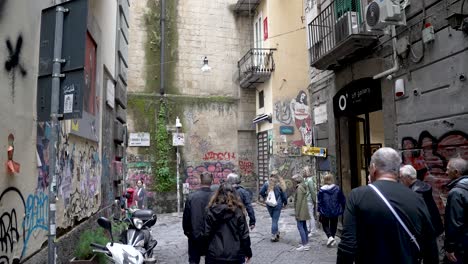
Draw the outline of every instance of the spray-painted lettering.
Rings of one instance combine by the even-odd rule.
[[[203,158],[203,160],[207,160],[224,161],[228,161],[236,159],[236,156],[234,152],[215,152],[211,151],[207,153],[206,152]]]

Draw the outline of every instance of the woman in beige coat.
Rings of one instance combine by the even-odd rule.
[[[292,177],[292,179],[296,184],[296,190],[294,203],[295,211],[295,217],[297,222],[297,226],[301,239],[302,244],[295,250],[299,251],[308,251],[310,248],[308,244],[308,237],[307,222],[310,218],[310,216],[307,201],[307,187],[302,176],[297,174]]]

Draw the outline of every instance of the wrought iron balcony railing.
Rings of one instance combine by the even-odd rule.
[[[238,63],[239,79],[241,88],[252,88],[257,87],[259,83],[263,83],[270,78],[271,73],[275,70],[275,65],[273,57],[273,53],[274,49],[253,48],[246,53],[241,59]]]
[[[335,0],[322,10],[322,11],[308,26],[310,48],[311,64],[314,67],[320,69],[333,69],[339,67],[341,63],[359,51],[375,43],[377,39],[377,35],[366,30],[365,24],[363,21],[363,14],[360,0]]]

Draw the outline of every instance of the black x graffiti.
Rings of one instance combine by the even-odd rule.
[[[5,69],[9,72],[13,71],[18,67],[23,77],[26,76],[27,72],[21,64],[20,61],[20,55],[22,47],[22,44],[23,40],[21,35],[17,38],[16,47],[14,50],[10,39],[6,39],[6,45],[8,49],[9,55],[7,60],[5,63]]]

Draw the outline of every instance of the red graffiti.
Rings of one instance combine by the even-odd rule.
[[[187,167],[185,172],[186,176],[186,183],[189,183],[189,187],[191,190],[200,188],[200,177],[202,173],[206,171],[212,173],[213,177],[214,184],[219,184],[222,180],[226,179],[227,175],[232,172],[233,172],[234,166],[231,162],[221,163],[223,162],[207,162],[201,165],[195,167],[191,166]]]
[[[234,152],[215,152],[211,151],[206,153],[205,154],[203,160],[207,160],[222,161],[228,161],[233,160],[237,157],[236,156]]]
[[[239,163],[239,167],[241,175],[251,175],[253,173],[254,167],[254,163],[250,161],[246,160],[240,160]]]
[[[417,171],[417,178],[430,184],[433,188],[433,195],[441,214],[444,214],[445,206],[445,202],[448,190],[444,186],[450,181],[446,174],[446,168],[448,161],[452,158],[459,156],[468,161],[468,135],[459,131],[452,131],[445,134],[438,139],[433,136],[427,131],[423,131],[420,135],[418,141],[409,136],[402,139],[402,159],[404,164],[411,164]]]

